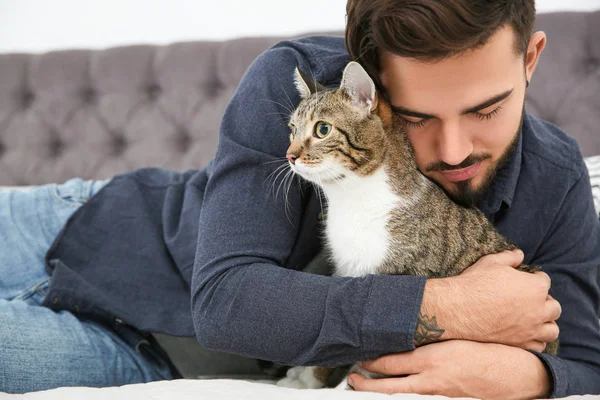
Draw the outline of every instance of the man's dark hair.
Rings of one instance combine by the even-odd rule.
[[[346,46],[352,59],[360,62],[381,89],[379,78],[379,52],[384,50],[396,55],[428,62],[434,62],[485,45],[491,36],[504,26],[511,26],[515,34],[515,55],[525,55],[532,34],[535,20],[535,0],[347,0],[347,21],[345,35]]]

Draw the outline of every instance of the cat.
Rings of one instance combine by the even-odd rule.
[[[327,200],[325,231],[326,244],[335,268],[335,275],[356,277],[371,274],[403,274],[440,278],[458,275],[484,255],[517,248],[503,237],[477,208],[458,205],[449,198],[442,189],[418,171],[413,150],[405,134],[402,122],[392,112],[389,104],[376,90],[374,83],[360,64],[351,61],[345,68],[340,86],[336,89],[326,89],[296,69],[293,80],[302,100],[289,119],[290,143],[286,156],[289,166],[300,177],[317,185],[323,192]],[[294,367],[288,371],[287,376],[278,382],[279,386],[316,388],[324,386],[330,371],[327,367]],[[559,344],[555,341],[547,345],[545,352],[555,355]],[[522,265],[517,268],[528,273],[538,271],[539,267]]]

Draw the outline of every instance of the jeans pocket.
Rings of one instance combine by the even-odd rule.
[[[163,379],[172,379],[183,378],[171,361],[166,353],[151,334],[145,334],[130,326],[121,322],[113,324],[112,329],[118,336],[134,350],[137,355],[142,357],[145,362],[151,369]]]

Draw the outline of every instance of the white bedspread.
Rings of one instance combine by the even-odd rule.
[[[260,400],[378,400],[390,398],[389,395],[348,391],[331,389],[305,390],[282,388],[269,384],[234,380],[175,380],[154,382],[145,384],[135,384],[118,387],[102,388],[70,387],[56,389],[19,395],[0,394],[0,400],[167,400],[226,400],[237,399]],[[408,394],[398,394],[391,396],[395,399],[417,400],[448,399],[443,396],[431,396]],[[600,396],[571,396],[567,399],[600,399]]]

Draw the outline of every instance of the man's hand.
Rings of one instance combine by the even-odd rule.
[[[405,377],[394,377],[379,379],[367,379],[357,373],[349,375],[349,383],[356,391],[369,391],[387,393],[409,393],[435,395],[442,395],[450,397],[470,397],[490,399],[524,399],[549,397],[551,393],[551,382],[545,367],[539,358],[525,350],[503,345],[456,340],[421,346],[412,352],[384,356],[372,361],[362,363],[362,367],[369,371],[392,376],[409,375]]]
[[[426,282],[420,316],[415,334],[415,345],[417,346],[442,340],[461,339],[483,342],[504,344],[540,352],[544,350],[547,343],[554,341],[559,336],[559,329],[555,321],[561,314],[561,305],[548,294],[550,287],[550,278],[543,272],[528,273],[514,269],[523,262],[523,253],[519,250],[484,256],[458,276],[440,279],[431,279]]]

